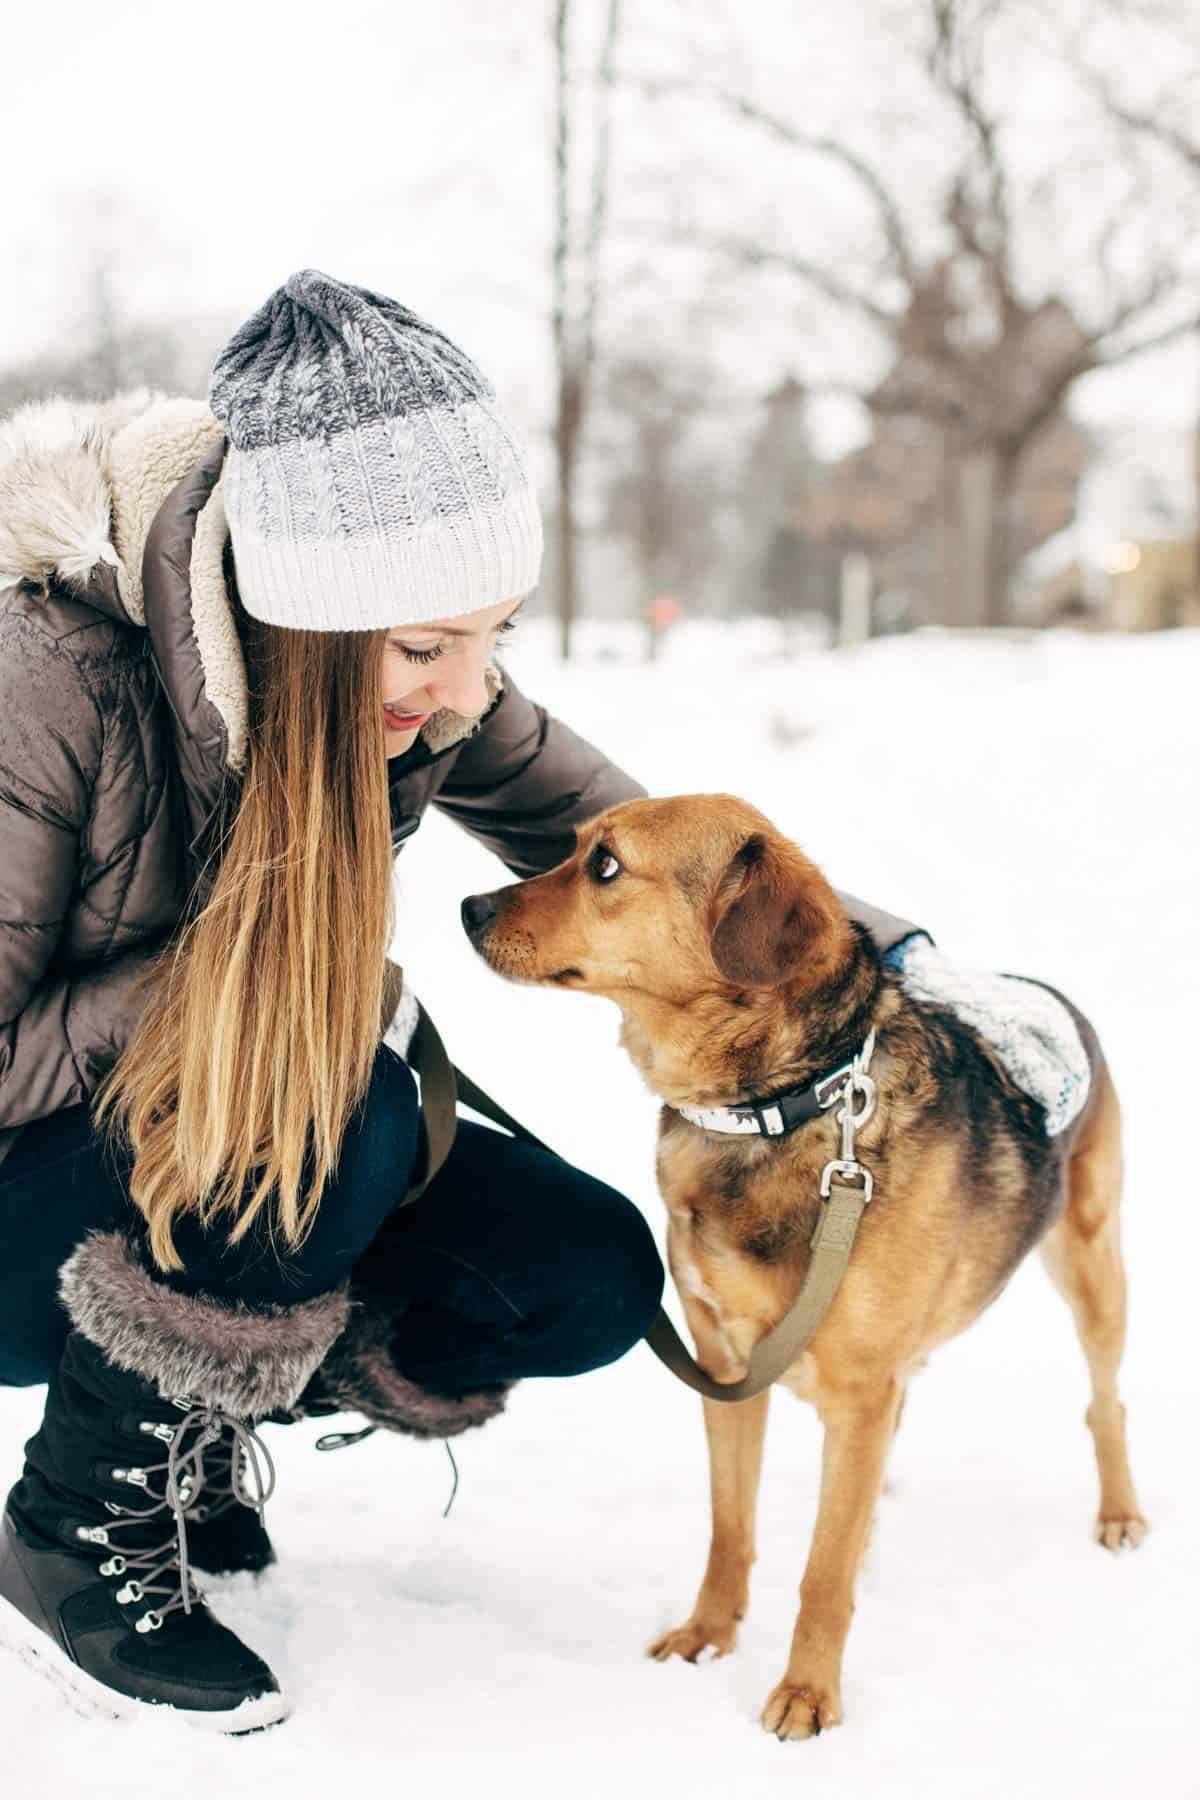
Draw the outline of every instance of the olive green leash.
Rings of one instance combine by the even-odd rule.
[[[874,1037],[873,1032],[847,1071],[837,1118],[842,1130],[841,1156],[826,1164],[820,1184],[821,1212],[811,1243],[811,1260],[798,1296],[786,1314],[753,1349],[744,1378],[732,1383],[717,1382],[698,1365],[661,1306],[644,1340],[661,1360],[682,1382],[713,1401],[735,1403],[751,1399],[773,1384],[802,1354],[826,1316],[849,1263],[860,1222],[873,1193],[872,1175],[854,1156],[854,1134],[875,1111],[876,1086],[867,1073]],[[455,1137],[458,1103],[462,1103],[531,1146],[558,1155],[453,1064],[431,1019],[418,1001],[417,1022],[406,1057],[420,1079],[427,1152],[423,1173],[400,1203],[407,1206],[425,1191],[446,1160]],[[390,976],[384,1006],[393,995],[398,1003],[400,976]],[[856,1095],[863,1097],[861,1109],[855,1110]]]

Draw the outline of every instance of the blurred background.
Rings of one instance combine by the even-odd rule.
[[[56,2],[6,19],[8,163],[0,235],[0,412],[50,389],[90,396],[140,382],[199,394],[225,337],[294,268],[308,264],[393,294],[465,343],[537,440],[552,552],[539,600],[570,651],[579,618],[636,620],[650,655],[682,621],[755,615],[844,642],[921,627],[1164,630],[1200,620],[1197,520],[1200,427],[1200,14],[1195,0],[853,0],[832,7],[775,0],[542,0],[292,6],[213,0],[186,31],[149,4]]]
[[[217,1607],[282,1672],[298,1711],[261,1741],[188,1745],[188,1773],[232,1796],[414,1786],[540,1800],[686,1792],[691,1800],[792,1796],[819,1756],[821,1793],[845,1800],[1109,1800],[1194,1792],[1197,1540],[1196,1176],[1186,1146],[1200,991],[1195,899],[1200,887],[1200,0],[389,0],[208,0],[199,8],[59,0],[6,11],[4,203],[0,210],[0,414],[51,391],[94,397],[139,383],[199,395],[226,337],[292,270],[309,265],[395,296],[465,345],[487,372],[533,442],[549,535],[544,580],[506,657],[519,683],[656,792],[735,791],[754,801],[843,887],[923,922],[963,962],[1040,976],[1067,992],[1100,1028],[1126,1109],[1131,1332],[1124,1379],[1133,1461],[1154,1532],[1136,1557],[1108,1558],[1087,1539],[1095,1502],[1082,1363],[1063,1305],[1031,1258],[997,1306],[914,1383],[850,1641],[846,1728],[816,1746],[778,1746],[756,1719],[782,1664],[818,1484],[819,1432],[809,1409],[773,1401],[755,1599],[738,1654],[705,1671],[644,1661],[642,1643],[687,1614],[708,1539],[707,1473],[699,1406],[641,1347],[585,1378],[523,1383],[497,1426],[458,1441],[463,1483],[449,1519],[442,1448],[380,1434],[344,1457],[313,1456],[308,1427],[271,1428],[283,1475],[270,1521],[282,1562],[260,1589],[214,1582]],[[458,925],[458,901],[506,878],[494,857],[434,815],[400,858],[397,952],[460,1063],[548,1142],[633,1197],[664,1240],[653,1158],[658,1106],[615,1044],[616,1014],[605,1002],[504,985],[475,958]],[[0,1732],[18,1755],[6,1794],[127,1796],[131,1747],[143,1781],[179,1782],[176,1738],[68,1718],[50,1686],[16,1665],[0,1671]],[[12,1472],[42,1396],[2,1390],[0,1441]]]

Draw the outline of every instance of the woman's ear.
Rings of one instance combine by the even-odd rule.
[[[711,937],[711,953],[719,972],[728,981],[750,985],[771,985],[795,975],[808,955],[823,965],[829,949],[825,940],[834,920],[824,901],[827,885],[817,870],[793,846],[777,844],[760,832],[745,839],[728,863],[716,893],[717,916]]]

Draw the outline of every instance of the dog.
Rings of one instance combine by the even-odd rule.
[[[964,1331],[998,1295],[1035,1243],[1072,1311],[1091,1377],[1090,1426],[1100,1475],[1097,1539],[1109,1549],[1138,1544],[1146,1530],[1130,1473],[1117,1377],[1125,1330],[1125,1277],[1119,1243],[1121,1123],[1117,1097],[1094,1030],[1068,1001],[1092,1070],[1085,1104],[1068,1129],[1049,1137],[1044,1108],[1013,1082],[990,1043],[948,1009],[911,999],[815,865],[750,804],[725,794],[627,801],[581,827],[573,855],[551,872],[463,902],[463,923],[478,953],[504,978],[604,995],[621,1009],[621,1042],[662,1104],[656,1176],[668,1211],[668,1259],[703,1370],[722,1385],[744,1378],[753,1348],[790,1308],[807,1270],[824,1166],[841,1153],[837,1120],[826,1111],[784,1136],[716,1134],[677,1110],[731,1106],[801,1088],[849,1058],[873,1030],[877,1103],[855,1146],[875,1183],[845,1275],[815,1337],[779,1382],[816,1408],[825,1432],[819,1508],[786,1669],[762,1709],[762,1725],[781,1739],[805,1739],[842,1722],[842,1664],[858,1573],[909,1381],[936,1346]],[[770,1390],[735,1404],[704,1398],[714,1523],[708,1562],[691,1617],[647,1646],[655,1660],[728,1654],[747,1606],[756,1499]]]

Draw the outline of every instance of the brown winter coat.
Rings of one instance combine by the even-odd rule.
[[[0,426],[0,1157],[24,1123],[87,1100],[129,1035],[139,1002],[136,978],[156,956],[180,918],[219,820],[235,801],[246,755],[246,675],[230,599],[234,576],[221,484],[225,434],[204,404],[140,389],[96,405],[54,400],[25,407]],[[523,878],[548,870],[571,852],[576,824],[644,790],[588,743],[528,699],[507,674],[491,671],[492,701],[479,719],[435,713],[412,750],[391,764],[390,795],[394,846],[412,834],[430,803],[454,818]],[[856,907],[884,943],[904,935],[904,923]]]

